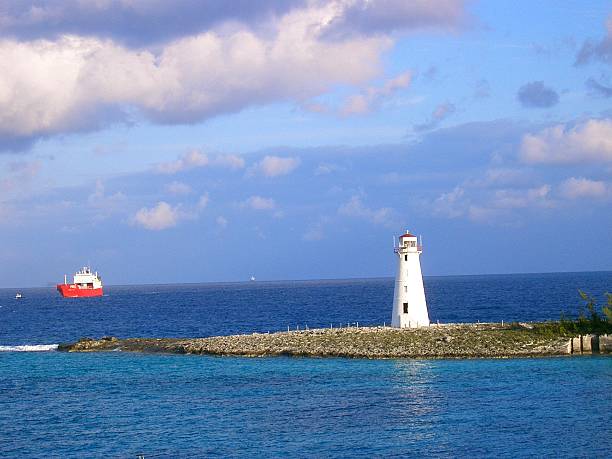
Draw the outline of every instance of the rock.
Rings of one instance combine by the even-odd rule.
[[[599,345],[599,349],[601,353],[612,353],[612,335],[601,335],[600,338]]]
[[[500,357],[567,354],[568,336],[551,336],[550,332],[540,333],[541,324],[517,324],[502,326],[498,324],[455,324],[415,329],[397,329],[385,327],[360,327],[305,330],[285,332],[184,339],[156,338],[118,339],[114,337],[105,337],[99,340],[83,339],[76,343],[63,346],[60,350],[74,352],[89,352],[119,350],[133,352],[256,356],[277,355],[304,356],[334,356],[368,358],[425,358]]]

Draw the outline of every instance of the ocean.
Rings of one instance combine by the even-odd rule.
[[[0,289],[0,457],[215,457],[224,456],[343,457],[402,456],[471,457],[609,457],[612,441],[606,430],[612,419],[612,358],[595,356],[498,360],[379,360],[295,358],[254,358],[123,354],[67,354],[53,351],[57,344],[87,336],[129,336],[187,337],[309,328],[383,324],[389,322],[394,279],[343,280],[128,286],[107,286],[104,298],[62,299],[52,288],[20,290],[25,298],[15,300],[16,289]],[[612,290],[612,272],[426,277],[425,286],[432,321],[446,322],[528,321],[558,319],[561,312],[576,316],[582,303],[576,290],[581,289],[603,301],[604,292]]]

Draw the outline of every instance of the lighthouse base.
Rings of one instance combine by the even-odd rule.
[[[392,323],[392,327],[397,328],[413,328],[428,327],[430,324],[429,320],[426,319],[421,321],[404,319],[400,317],[394,317]]]

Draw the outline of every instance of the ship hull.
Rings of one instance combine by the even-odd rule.
[[[58,284],[57,287],[58,292],[60,293],[62,297],[70,298],[91,297],[97,297],[103,295],[103,288],[81,288],[74,284]]]

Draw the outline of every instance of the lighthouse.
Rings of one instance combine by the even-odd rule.
[[[417,237],[408,231],[400,236],[398,246],[393,249],[398,258],[398,268],[395,283],[392,319],[392,326],[399,328],[411,328],[429,326],[429,316],[424,291],[420,262],[420,255],[422,251],[422,246],[418,244]]]

